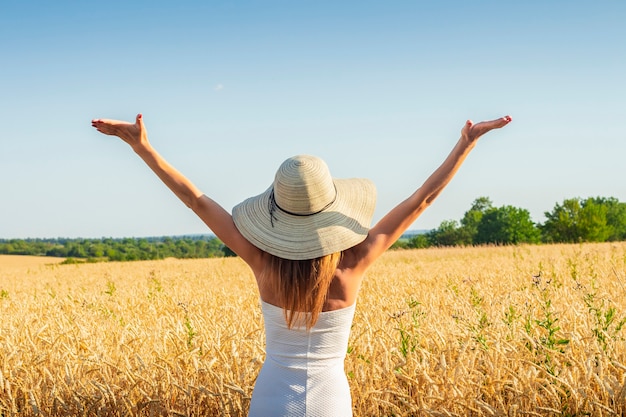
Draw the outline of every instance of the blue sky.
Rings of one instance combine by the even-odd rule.
[[[99,117],[132,120],[137,112],[143,113],[153,145],[207,194],[229,210],[237,203],[268,188],[278,164],[291,155],[307,153],[324,157],[335,177],[370,177],[379,189],[375,220],[415,190],[442,161],[453,146],[465,119],[482,120],[512,114],[513,124],[482,139],[451,184],[412,228],[434,229],[445,219],[459,220],[477,196],[490,196],[495,206],[510,205],[527,209],[536,222],[566,198],[604,196],[626,201],[626,133],[626,2],[527,1],[523,2],[319,1],[315,2],[231,1],[129,2],[25,1],[4,1],[0,6],[0,191],[0,238],[153,236],[207,233],[206,227],[158,181],[124,143],[93,131],[89,120]]]

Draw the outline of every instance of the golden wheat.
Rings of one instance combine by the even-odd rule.
[[[626,243],[600,244],[434,249],[388,252],[368,272],[359,299],[345,366],[351,385],[355,416],[428,416],[623,415],[626,411],[626,275]],[[257,292],[251,273],[239,259],[177,260],[69,265],[52,264],[49,259],[0,257],[0,416],[75,415],[94,416],[177,415],[245,416],[255,379],[264,358],[264,336]]]

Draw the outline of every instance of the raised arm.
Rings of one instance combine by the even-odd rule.
[[[189,180],[181,173],[166,161],[149,143],[146,129],[144,125],[142,115],[138,115],[134,124],[121,121],[106,119],[92,119],[92,126],[102,133],[119,137],[131,146],[134,151],[185,205],[192,209],[220,240],[236,253],[255,270],[261,267],[261,260],[262,252],[243,237],[235,226],[231,215],[218,204],[204,194]]]
[[[491,130],[506,126],[512,119],[508,115],[499,119],[474,124],[471,120],[467,121],[462,130],[460,139],[444,161],[412,195],[394,208],[377,223],[370,231],[366,240],[354,248],[359,270],[363,270],[367,267],[395,242],[434,200],[451,180],[477,142],[478,138]]]

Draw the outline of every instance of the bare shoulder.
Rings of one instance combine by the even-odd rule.
[[[345,276],[349,276],[352,279],[360,279],[371,262],[368,254],[367,246],[364,242],[360,244],[348,249],[343,252],[341,261],[339,265],[339,269]]]
[[[353,274],[357,276],[363,275],[367,269],[371,266],[385,249],[384,240],[370,230],[370,233],[364,241],[355,246],[344,251],[341,264],[340,265],[343,269],[348,270]]]
[[[343,251],[341,260],[334,277],[329,287],[328,292],[323,311],[330,311],[344,308],[353,305],[357,298],[363,275],[363,271],[360,271],[358,267],[358,259],[355,255],[355,252],[350,249]]]

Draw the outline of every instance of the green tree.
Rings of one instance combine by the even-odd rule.
[[[493,208],[491,200],[487,197],[478,197],[473,203],[470,209],[466,212],[461,220],[461,226],[463,230],[463,239],[465,244],[471,244],[475,243],[475,238],[478,231],[478,226],[486,212]]]
[[[174,237],[127,238],[115,239],[110,238],[96,239],[70,239],[66,238],[46,239],[0,239],[0,254],[10,254],[67,257],[97,260],[124,261],[137,260],[160,259],[167,257],[190,258],[201,258],[220,257],[224,256],[223,244],[218,238],[211,236],[199,235],[188,237]]]
[[[626,238],[626,205],[613,198],[596,197],[583,200],[579,198],[565,199],[561,205],[557,203],[551,212],[545,212],[546,220],[541,228],[544,241],[551,242],[603,242],[609,240],[622,240]]]
[[[409,241],[408,246],[411,248],[426,248],[431,246],[432,244],[427,234],[420,233],[410,238]]]
[[[222,244],[222,248],[221,249],[224,254],[225,257],[235,257],[237,256],[235,252],[225,245]]]
[[[435,246],[455,246],[464,244],[466,239],[464,232],[456,220],[444,220],[438,228],[433,230],[427,234],[428,240]]]
[[[67,256],[74,258],[87,258],[87,250],[85,246],[83,241],[79,239],[79,240],[72,242],[67,244]]]
[[[620,202],[616,198],[612,197],[607,198],[603,197],[597,197],[589,199],[596,204],[606,207],[606,223],[609,229],[609,233],[606,240],[611,241],[622,241],[626,240],[626,203]]]
[[[551,212],[544,212],[546,220],[541,227],[542,235],[543,240],[547,242],[574,242],[578,241],[580,233],[577,229],[577,224],[581,209],[580,199],[576,198],[564,200],[562,204],[557,203]]]
[[[535,224],[531,219],[528,210],[507,205],[499,208],[491,208],[484,213],[478,226],[474,242],[483,244],[488,243],[507,244],[530,243],[538,243],[542,234]]]
[[[581,240],[589,242],[605,242],[608,238],[611,232],[610,228],[607,223],[607,208],[605,205],[596,203],[593,199],[583,200],[582,207],[578,221],[577,227],[581,236]]]

